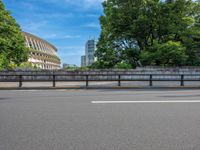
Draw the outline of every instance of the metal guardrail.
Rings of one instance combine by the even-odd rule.
[[[180,82],[180,86],[184,86],[184,82],[187,81],[200,81],[200,74],[60,74],[46,75],[42,74],[32,75],[28,74],[18,75],[2,75],[1,73],[0,78],[0,82],[17,82],[19,83],[19,87],[23,87],[23,82],[52,82],[52,87],[56,87],[56,82],[77,82],[77,81],[81,82],[85,82],[85,86],[87,87],[89,86],[89,82],[96,81],[115,81],[117,82],[119,87],[121,86],[121,82],[126,81],[145,81],[149,82],[149,86],[153,86],[153,82],[156,81],[167,81],[165,82],[172,81],[176,81]],[[49,77],[46,79],[27,79],[27,77]],[[75,79],[60,79],[57,77],[70,77]],[[81,77],[80,79],[76,79],[76,77]],[[102,80],[101,77],[105,77]]]

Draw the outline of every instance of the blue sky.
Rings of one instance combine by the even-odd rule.
[[[102,15],[103,10],[101,4],[103,0],[3,0],[7,10],[11,11],[12,16],[14,17],[24,31],[29,32],[44,39],[48,41],[57,47],[59,56],[60,56],[62,63],[76,64],[76,65],[80,66],[80,57],[84,54],[84,50],[85,44],[89,37],[94,37],[98,38],[100,33],[99,16]]]

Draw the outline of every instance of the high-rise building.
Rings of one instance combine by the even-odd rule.
[[[95,40],[88,40],[85,46],[85,50],[86,60],[86,66],[89,66],[93,64],[95,60],[94,53],[95,53],[96,45]]]
[[[96,41],[94,39],[90,39],[92,40],[88,40],[86,43],[85,48],[85,55],[81,57],[81,66],[88,66],[92,65],[95,61],[95,56],[94,56],[96,48]]]
[[[96,47],[96,43],[95,40],[89,40],[86,42],[85,49],[86,62],[86,66],[90,66],[91,65],[95,62],[95,59],[94,55]]]
[[[85,67],[86,65],[86,56],[84,55],[82,56],[81,57],[81,67]]]

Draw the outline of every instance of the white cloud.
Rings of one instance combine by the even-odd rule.
[[[76,56],[80,56],[84,54],[84,46],[59,46],[57,47],[59,51],[60,56],[61,54],[62,56],[63,57]]]
[[[39,18],[45,19],[43,18],[48,19],[63,18],[61,19],[65,18],[63,19],[70,18],[74,17],[74,14],[70,13],[63,13],[65,14],[61,13],[37,13],[37,12],[32,15],[33,16]]]
[[[78,46],[60,46],[57,48],[64,49],[84,49],[84,46],[80,45]]]
[[[93,6],[102,5],[100,4],[104,1],[102,0],[83,0],[84,4],[86,8],[89,8]]]
[[[88,17],[93,18],[99,18],[101,16],[98,14],[87,14],[84,16]]]
[[[45,1],[58,4],[62,4],[62,6],[64,2],[65,3],[80,7],[85,9],[94,8],[100,7],[102,2],[106,0],[47,0]]]
[[[63,37],[63,38],[68,39],[76,39],[82,37],[79,35],[66,35],[64,36]]]
[[[79,35],[65,35],[50,33],[43,33],[45,34],[40,34],[41,37],[48,40],[52,40],[57,39],[57,40],[70,39],[74,39],[81,38],[81,36]]]
[[[98,23],[89,23],[84,25],[83,26],[83,27],[92,28],[100,28],[100,24]]]
[[[39,32],[37,31],[41,30],[41,28],[43,28],[47,26],[47,22],[46,21],[36,22],[27,22],[29,21],[25,22],[22,26],[22,27],[24,31],[28,31],[33,33],[34,32]]]
[[[35,11],[33,10],[38,10],[38,7],[35,5],[29,2],[24,1],[26,2],[22,1],[18,3],[21,3],[19,5],[23,8],[28,8],[30,10]]]

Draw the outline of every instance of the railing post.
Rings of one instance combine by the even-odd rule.
[[[53,75],[53,87],[56,87],[56,77],[57,76]]]
[[[121,75],[118,75],[118,86],[121,86]]]
[[[181,86],[184,86],[184,75],[181,75]]]
[[[153,80],[153,75],[150,75],[149,86],[153,86],[153,81],[152,78]]]
[[[23,84],[22,83],[22,75],[19,75],[19,88],[21,88]]]
[[[88,87],[89,86],[88,75],[86,75],[86,87]]]

